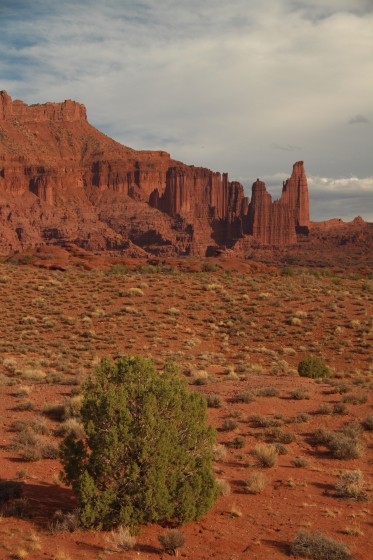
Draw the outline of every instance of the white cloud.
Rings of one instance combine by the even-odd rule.
[[[333,217],[339,217],[347,221],[349,221],[359,215],[364,217],[366,221],[373,222],[373,176],[369,177],[363,178],[354,177],[346,178],[308,177],[308,181],[310,193],[311,209],[311,215],[315,216],[315,220],[329,219]]]

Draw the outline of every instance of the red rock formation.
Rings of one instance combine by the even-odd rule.
[[[12,111],[12,101],[10,96],[4,91],[0,91],[0,121],[4,120],[10,116]]]
[[[294,164],[291,177],[284,182],[281,198],[273,203],[271,196],[266,189],[265,183],[258,179],[252,186],[252,197],[248,213],[248,232],[259,243],[279,246],[297,243],[297,232],[306,233],[309,225],[309,205],[307,181],[302,161]]]
[[[164,255],[193,253],[203,255],[213,247],[231,245],[248,233],[257,243],[282,245],[296,242],[296,229],[307,227],[309,222],[307,182],[301,161],[294,165],[292,177],[284,184],[282,199],[273,203],[262,182],[257,181],[253,187],[253,196],[250,206],[240,182],[229,182],[227,175],[174,161],[165,151],[137,151],[119,144],[98,131],[88,123],[85,106],[73,101],[30,106],[20,101],[13,101],[6,92],[0,92],[0,253],[19,250],[28,245],[37,246],[45,242],[54,243],[73,242],[92,250],[123,250],[133,243],[152,253]]]
[[[227,174],[222,174],[206,169],[180,164],[177,166],[168,168],[166,175],[166,182],[164,191],[161,196],[157,187],[151,194],[150,200],[153,205],[172,216],[179,215],[187,219],[208,217],[217,220],[234,219],[241,216],[242,209],[245,199],[242,184],[235,182],[229,183]]]
[[[287,205],[294,210],[295,224],[297,228],[308,228],[310,222],[309,213],[309,200],[307,180],[304,169],[303,161],[298,161],[293,166],[292,176],[283,183],[283,189],[281,199],[282,203]]]
[[[270,194],[266,190],[265,183],[257,179],[255,183],[252,186],[252,196],[249,208],[248,220],[249,219],[248,233],[258,240],[262,243],[266,244],[270,243],[270,226],[271,220],[272,198]]]

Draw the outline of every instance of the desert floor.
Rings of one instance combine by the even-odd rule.
[[[223,492],[208,516],[182,527],[186,540],[178,555],[189,559],[262,560],[289,558],[291,545],[298,530],[318,531],[348,546],[355,560],[373,559],[372,501],[373,395],[372,326],[373,280],[363,274],[307,268],[277,268],[243,261],[187,259],[155,265],[132,263],[128,266],[84,260],[84,254],[49,268],[56,255],[45,252],[39,262],[0,263],[0,395],[0,478],[21,483],[23,496],[2,504],[0,523],[0,558],[68,560],[83,559],[149,559],[163,557],[157,537],[166,529],[155,525],[141,528],[134,551],[113,552],[109,533],[59,530],[76,506],[72,492],[59,481],[60,462],[55,457],[62,434],[78,421],[81,383],[101,357],[140,354],[153,358],[160,369],[168,359],[174,360],[193,391],[200,391],[208,397],[208,416],[217,432],[215,471]],[[329,379],[320,381],[299,377],[296,365],[309,354],[323,357],[333,373]],[[316,440],[315,432],[320,427],[347,439],[348,452],[335,453]],[[275,445],[278,456],[274,467],[259,466],[253,448],[262,443]],[[360,471],[358,489],[341,496],[336,487],[345,471]]]

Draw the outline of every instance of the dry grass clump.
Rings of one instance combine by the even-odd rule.
[[[278,443],[274,443],[274,445],[279,456],[280,455],[285,455],[288,453],[288,449],[287,449],[286,445],[276,442]]]
[[[283,349],[282,347],[282,352],[284,355],[295,356],[296,354],[296,350],[294,348],[290,347],[284,347]]]
[[[3,362],[3,366],[5,370],[8,375],[14,375],[16,372],[18,365],[17,361],[13,358],[4,358]]]
[[[362,435],[363,431],[363,429],[360,423],[361,422],[354,421],[350,422],[349,422],[342,427],[341,432],[346,435],[354,439],[360,439]]]
[[[232,402],[237,403],[250,403],[254,401],[257,394],[253,391],[245,391],[243,392],[236,393],[232,399]]]
[[[30,418],[28,421],[24,420],[16,420],[12,422],[10,429],[15,432],[22,432],[30,430],[36,434],[44,435],[48,435],[51,433],[49,427],[46,422],[42,419],[36,418]]]
[[[24,397],[29,396],[32,390],[32,387],[24,385],[19,385],[14,391],[13,395],[16,397]]]
[[[223,479],[218,479],[216,480],[219,492],[221,496],[229,496],[231,493],[231,486],[228,481],[227,481]]]
[[[40,538],[38,534],[32,531],[29,536],[28,539],[28,540],[30,543],[29,547],[31,552],[41,550],[41,547]]]
[[[345,527],[340,531],[344,534],[357,537],[359,536],[363,536],[365,534],[364,533],[358,525],[350,525]]]
[[[307,389],[303,387],[299,387],[290,392],[290,398],[296,400],[307,400],[311,398]]]
[[[55,403],[45,403],[43,409],[43,414],[54,420],[61,421],[64,419],[65,415],[65,408],[63,404]]]
[[[297,468],[304,468],[309,466],[310,464],[310,463],[306,458],[302,457],[295,457],[292,461],[293,466]]]
[[[72,435],[76,438],[79,439],[83,438],[85,433],[83,424],[79,420],[75,418],[69,418],[63,422],[55,431],[55,435],[64,437],[68,435]]]
[[[367,499],[367,495],[364,489],[364,480],[363,473],[359,470],[354,470],[352,471],[342,471],[339,476],[339,480],[335,486],[336,492],[336,496],[344,499],[363,500]]]
[[[327,391],[331,394],[344,394],[349,392],[353,389],[352,388],[351,384],[347,382],[342,382],[332,379],[330,380],[326,380],[326,384],[327,382],[331,387],[329,391]]]
[[[310,419],[311,418],[310,414],[306,413],[299,413],[293,419],[295,423],[307,423]]]
[[[272,427],[265,430],[265,436],[267,440],[272,443],[277,443],[288,444],[294,442],[296,438],[295,434],[292,432],[284,432],[281,428],[277,427]]]
[[[82,402],[82,395],[76,395],[68,399],[67,399],[65,403],[45,403],[43,410],[43,414],[55,420],[60,421],[66,420],[70,418],[79,418]]]
[[[242,517],[242,510],[235,504],[233,504],[230,509],[229,513],[232,518],[237,518]]]
[[[64,419],[75,418],[80,418],[80,414],[82,403],[82,399],[83,399],[82,395],[76,395],[67,400],[64,406]]]
[[[169,529],[166,533],[158,535],[158,539],[164,551],[171,555],[178,556],[178,551],[177,549],[183,546],[185,542],[185,536],[180,530],[176,529]]]
[[[193,371],[192,380],[192,384],[195,385],[200,386],[208,384],[210,381],[209,375],[207,371],[205,370],[199,370],[194,372]]]
[[[250,415],[249,421],[252,426],[260,428],[277,427],[284,425],[284,421],[281,417],[271,416],[268,417],[256,414],[251,416]]]
[[[315,444],[325,446],[330,452],[332,457],[338,459],[354,459],[360,457],[363,451],[363,445],[356,433],[346,433],[327,430],[319,427],[313,434]]]
[[[218,462],[221,462],[225,460],[227,456],[227,450],[225,445],[221,444],[216,444],[213,450],[214,460]]]
[[[204,288],[205,291],[209,291],[213,292],[215,291],[219,291],[223,289],[223,287],[221,284],[217,283],[212,283],[205,285]]]
[[[167,314],[172,316],[176,316],[180,315],[181,312],[180,309],[179,309],[175,307],[172,307],[167,310]]]
[[[238,424],[238,422],[236,419],[232,418],[226,418],[223,423],[222,427],[224,431],[231,431],[237,428]]]
[[[255,391],[255,395],[259,397],[275,397],[279,396],[280,391],[275,387],[271,386],[267,386],[263,387],[260,387]]]
[[[17,551],[12,554],[11,557],[12,560],[24,560],[29,554],[29,552],[24,548],[18,548]]]
[[[348,409],[346,405],[342,402],[337,402],[339,403],[335,403],[332,410],[333,414],[342,415],[347,415],[348,413]]]
[[[220,408],[222,404],[222,397],[218,394],[210,393],[206,395],[207,406],[210,408]]]
[[[268,480],[266,476],[262,472],[258,471],[255,471],[251,473],[246,482],[246,489],[249,493],[254,494],[258,494],[262,492],[267,484]]]
[[[291,546],[291,553],[295,556],[306,558],[313,560],[352,560],[352,557],[348,548],[343,544],[330,538],[319,532],[313,533],[303,530],[299,530],[294,541]]]
[[[20,372],[23,378],[28,380],[35,381],[44,381],[46,378],[46,373],[43,369],[39,368],[26,367],[25,369]]]
[[[288,320],[288,324],[294,326],[298,326],[302,325],[302,320],[300,318],[296,317],[292,317]]]
[[[253,453],[257,461],[258,466],[265,468],[270,468],[276,465],[278,457],[278,450],[275,445],[271,444],[259,444],[254,447]]]
[[[26,461],[38,461],[42,459],[56,459],[59,455],[59,448],[57,443],[52,440],[48,439],[44,436],[37,434],[29,427],[18,433],[16,437],[14,437],[11,444],[11,448],[18,452],[21,457]]]
[[[332,408],[330,404],[328,403],[321,403],[319,407],[315,412],[315,414],[324,415],[330,415],[332,412]]]
[[[366,394],[351,393],[344,396],[342,400],[343,403],[347,403],[355,405],[364,404],[368,401],[368,395]]]
[[[142,289],[137,287],[132,287],[128,289],[127,294],[131,297],[139,297],[144,296],[144,293]]]
[[[56,510],[49,525],[49,529],[52,534],[56,533],[69,532],[73,532],[79,529],[80,525],[78,511],[76,510],[72,512],[65,512],[65,513],[60,510]]]
[[[24,480],[28,478],[28,473],[26,469],[18,469],[15,474],[16,478],[20,480]]]
[[[23,411],[30,411],[34,409],[34,404],[32,401],[28,400],[18,403],[14,408],[14,410],[22,412]]]
[[[121,313],[128,314],[137,315],[138,313],[138,309],[130,305],[127,305],[123,307],[121,311],[123,312]]]
[[[294,316],[300,319],[306,319],[308,317],[308,313],[305,311],[301,310],[297,310],[294,314]]]
[[[107,537],[106,541],[112,551],[116,552],[132,550],[136,544],[136,536],[132,535],[129,528],[121,526],[116,529],[111,531],[110,535]]]
[[[240,449],[244,447],[246,441],[244,436],[240,435],[237,435],[229,444],[229,446],[235,449]]]

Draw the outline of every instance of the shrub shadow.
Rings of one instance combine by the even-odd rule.
[[[71,489],[46,483],[32,484],[25,482],[22,483],[23,495],[28,501],[30,510],[34,523],[41,528],[45,529],[49,527],[54,514],[58,510],[65,512],[74,510],[77,506],[77,501]]]
[[[291,552],[289,544],[285,542],[277,540],[269,539],[263,539],[262,542],[267,544],[273,548],[275,548],[280,551],[284,554],[288,556]]]

